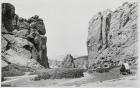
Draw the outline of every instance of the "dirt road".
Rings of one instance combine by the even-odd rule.
[[[87,87],[99,86],[116,87],[122,86],[123,87],[134,87],[138,85],[137,76],[138,78],[137,74],[127,75],[123,76],[125,75],[120,75],[118,69],[113,69],[108,72],[103,73],[99,73],[93,72],[95,73],[90,74],[86,72],[84,73],[84,77],[80,78],[64,79],[53,79],[43,80],[35,81],[31,80],[27,77],[28,78],[24,77],[23,78],[16,81],[7,82],[10,84],[6,84],[11,86],[14,87],[73,87],[71,86],[78,87],[85,87],[89,86]]]

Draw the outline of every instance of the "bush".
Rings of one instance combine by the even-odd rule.
[[[36,72],[37,75],[38,73],[38,76],[33,80],[47,79],[55,79],[70,78],[78,78],[84,76],[83,73],[85,70],[81,69],[73,68],[58,68],[54,69],[48,69]]]
[[[5,81],[4,77],[2,75],[1,77],[1,81]]]
[[[96,72],[102,73],[105,72],[109,72],[109,69],[105,68],[99,68],[95,70],[97,71]]]
[[[2,68],[2,71],[8,71],[13,70],[17,70],[25,72],[31,72],[35,70],[29,67],[21,66],[14,64],[10,64],[7,66]]]
[[[49,72],[44,72],[40,74],[39,74],[37,78],[40,79],[49,79],[50,77],[50,76]]]
[[[22,66],[21,66],[14,64],[10,64],[7,66],[2,68],[2,75],[3,77],[14,76],[20,76],[25,74],[25,72],[31,72],[35,70],[28,67]]]
[[[21,76],[25,74],[24,72],[16,70],[10,70],[8,71],[2,71],[2,75],[3,77],[14,76]]]

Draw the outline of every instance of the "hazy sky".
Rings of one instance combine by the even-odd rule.
[[[70,53],[73,55],[87,55],[87,50],[86,43],[88,31],[88,24],[89,20],[93,17],[93,15],[99,13],[97,12],[102,11],[108,8],[112,10],[114,10],[119,6],[121,6],[123,2],[128,1],[138,1],[136,0],[1,0],[10,2],[14,5],[16,9],[16,13],[21,17],[28,18],[36,14],[43,18],[45,25],[47,33],[46,32],[47,40],[47,53],[50,58],[60,55],[62,55]]]

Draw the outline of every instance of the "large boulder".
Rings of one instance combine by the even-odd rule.
[[[33,44],[27,40],[19,37],[15,37],[14,35],[6,34],[3,35],[3,36],[8,43],[7,47],[8,45],[8,47],[4,53],[5,54],[4,56],[8,62],[9,62],[19,65],[23,66],[27,66],[34,67],[30,65],[32,64],[29,65],[30,62],[31,64],[31,62],[37,65],[36,67],[39,68],[43,67],[37,62],[37,57],[38,53],[37,55],[37,50],[35,49]],[[32,60],[33,59],[35,60]],[[38,66],[40,67],[37,67]]]
[[[21,48],[17,48],[17,50],[11,49],[10,49],[5,52],[7,55],[5,56],[9,62],[13,62],[12,63],[24,66],[27,66],[28,62],[27,64],[28,60],[32,59],[31,58],[31,54],[29,50],[28,52],[26,49]]]
[[[131,52],[131,50],[136,53],[137,53],[137,45],[138,37],[137,28],[137,24],[138,8],[137,3],[129,3],[125,2],[123,5],[118,8],[113,12],[109,10],[107,10],[101,13],[101,12],[94,16],[89,23],[89,27],[87,44],[88,52],[89,68],[107,67],[110,68],[117,65],[119,61],[124,59],[128,59],[127,57],[129,54],[129,58],[133,57],[137,57],[137,55]],[[105,66],[104,64],[105,62]]]

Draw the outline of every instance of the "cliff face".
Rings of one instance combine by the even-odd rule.
[[[114,66],[118,64],[119,60],[127,59],[130,63],[135,62],[137,57],[138,57],[137,53],[138,39],[137,24],[138,8],[137,3],[127,3],[127,2],[125,3],[114,11],[114,12],[107,9],[107,10],[101,13],[102,12],[100,12],[93,17],[90,21],[89,23],[88,38],[87,43],[88,55],[89,67],[92,68],[104,67],[105,66],[110,67]]]
[[[9,3],[3,3],[2,6],[2,23],[1,38],[1,42],[2,48],[1,46],[2,58],[2,66],[5,64],[15,64],[19,65],[24,66],[35,68],[41,68],[46,67],[44,68],[49,68],[46,45],[47,38],[45,35],[46,32],[44,22],[43,24],[43,20],[36,15],[28,19],[23,19],[25,18],[20,17],[16,14],[15,13],[15,7]]]

